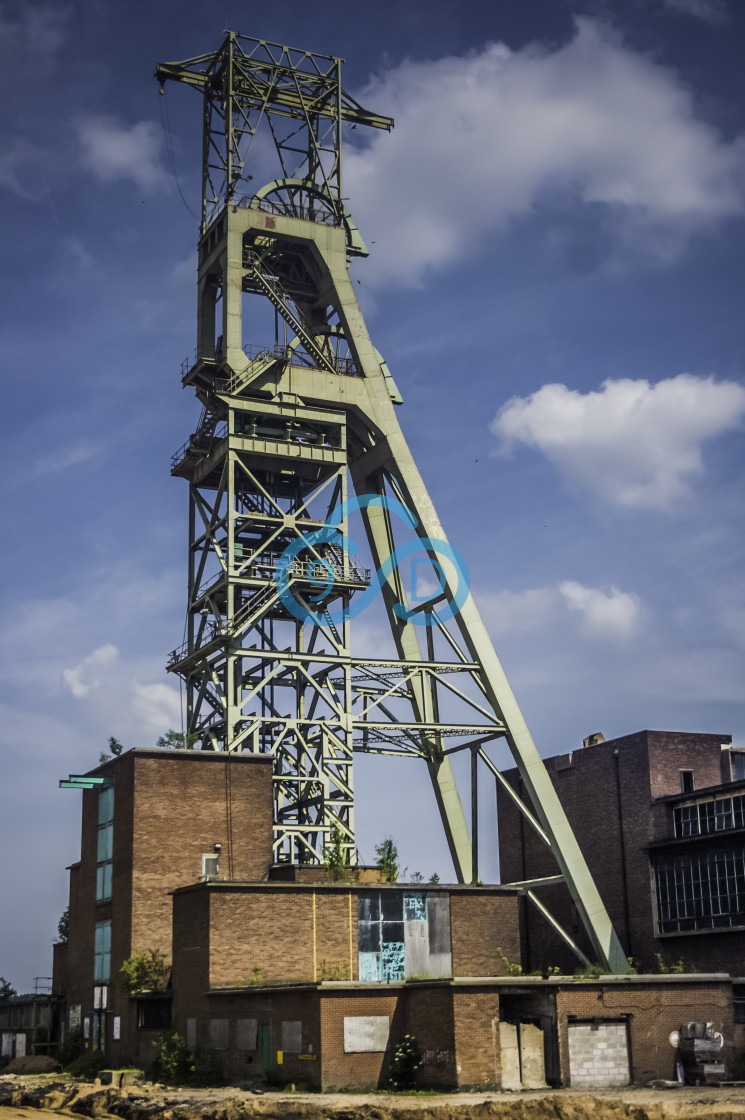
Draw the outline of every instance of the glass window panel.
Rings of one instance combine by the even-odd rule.
[[[742,796],[737,796],[732,799],[733,803],[733,827],[738,828],[745,827],[745,798]]]
[[[745,925],[745,845],[736,848],[696,854],[686,854],[660,857],[656,869],[656,881],[659,927],[663,932]]]
[[[359,939],[358,946],[360,952],[378,953],[380,949],[380,922],[359,921],[358,926],[358,935]]]
[[[380,915],[379,892],[361,892],[358,897],[358,917],[360,921],[375,921],[379,920]]]
[[[94,943],[95,952],[94,957],[94,981],[101,983],[108,983],[110,979],[111,933],[111,920],[95,923]]]
[[[113,785],[109,785],[104,787],[99,791],[98,806],[98,824],[104,824],[113,820],[113,804],[114,792]]]
[[[715,830],[720,831],[728,829],[732,827],[732,802],[731,798],[726,798],[718,800],[714,803],[715,813]]]
[[[707,834],[715,830],[715,814],[713,801],[704,802],[699,805],[699,810],[700,830],[702,834]]]
[[[106,860],[111,860],[113,856],[113,824],[110,823],[98,829],[98,841],[97,858],[98,862],[102,862]]]
[[[384,921],[397,921],[399,922],[403,920],[403,893],[398,890],[381,891],[382,915]]]
[[[382,942],[383,946],[392,943],[404,942],[405,938],[405,928],[403,922],[388,922],[384,921],[382,924]]]

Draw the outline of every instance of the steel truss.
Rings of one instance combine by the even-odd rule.
[[[515,699],[403,436],[395,410],[401,399],[385,362],[372,344],[348,272],[350,257],[367,252],[341,197],[341,125],[345,120],[389,129],[394,122],[363,110],[339,85],[340,61],[230,34],[216,53],[158,67],[155,76],[197,86],[204,93],[203,223],[199,249],[197,353],[182,377],[204,405],[199,428],[174,457],[172,472],[188,479],[190,489],[188,630],[184,646],[172,654],[168,667],[186,682],[188,729],[202,748],[274,755],[276,860],[296,863],[319,861],[335,827],[354,863],[353,751],[419,758],[425,761],[459,882],[478,882],[478,773],[501,785],[557,859],[559,876],[514,885],[553,922],[537,892],[545,883],[566,882],[598,960],[612,972],[628,972],[627,961]],[[360,599],[378,585],[399,659],[352,657],[349,622]],[[283,177],[246,199],[245,152],[261,123],[274,141]],[[359,566],[347,545],[350,478],[374,565],[374,575]],[[260,350],[245,347],[252,308],[268,302],[275,312],[275,342]],[[496,741],[507,743],[530,799],[524,802],[503,777],[488,751]],[[457,751],[470,755],[470,822],[466,818],[450,760]],[[407,562],[416,563],[424,598],[405,580]],[[573,939],[557,926],[559,934],[586,961]],[[289,151],[301,161],[299,171],[287,163]]]

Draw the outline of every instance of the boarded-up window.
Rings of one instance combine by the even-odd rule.
[[[229,1021],[225,1018],[219,1019],[211,1019],[209,1022],[209,1033],[211,1043],[215,1050],[226,1050],[228,1047],[228,1027]]]
[[[384,1052],[387,1048],[389,1033],[389,1018],[385,1016],[357,1016],[344,1018],[344,1053],[365,1052]]]
[[[236,1019],[236,1049],[239,1051],[255,1051],[257,1048],[257,1019]]]
[[[287,1053],[300,1053],[302,1050],[302,1021],[282,1021],[281,1028],[282,1050]]]
[[[186,1037],[187,1046],[190,1050],[194,1050],[196,1048],[197,1040],[197,1022],[196,1018],[187,1018]]]

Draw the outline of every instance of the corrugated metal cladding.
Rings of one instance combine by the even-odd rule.
[[[449,894],[441,892],[374,889],[358,894],[358,924],[359,980],[371,982],[399,981],[405,977],[434,977],[451,975],[452,969]]]

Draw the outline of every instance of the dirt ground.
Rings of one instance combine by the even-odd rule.
[[[146,1084],[119,1091],[89,1083],[74,1083],[57,1075],[0,1078],[0,1120],[51,1120],[52,1116],[111,1118],[122,1120],[492,1120],[595,1120],[606,1117],[617,1120],[745,1120],[745,1087],[712,1087],[665,1089],[648,1088],[581,1092],[569,1089],[513,1093],[470,1093],[429,1095],[359,1094],[315,1094],[283,1092],[255,1093],[237,1088],[209,1089],[174,1089]]]

